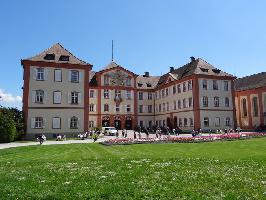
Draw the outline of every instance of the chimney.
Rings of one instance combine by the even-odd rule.
[[[143,77],[149,77],[149,72],[145,72]]]
[[[191,58],[190,56],[191,62],[195,61],[195,57],[191,56]]]
[[[174,67],[170,67],[170,73],[174,71]]]

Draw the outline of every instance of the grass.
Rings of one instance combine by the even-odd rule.
[[[0,150],[0,189],[1,199],[266,199],[266,138],[253,139],[237,141],[190,144],[158,144],[111,146],[103,146],[99,144],[79,144],[23,147]]]

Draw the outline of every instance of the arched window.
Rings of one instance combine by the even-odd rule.
[[[245,98],[243,99],[242,100],[242,115],[243,117],[247,117],[247,103]]]
[[[253,115],[256,117],[258,117],[258,103],[257,99],[258,101],[257,97],[253,97],[252,99],[253,111]]]

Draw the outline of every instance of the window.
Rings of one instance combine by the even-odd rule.
[[[230,126],[230,117],[226,117],[226,126]]]
[[[204,96],[203,99],[203,107],[208,107],[208,97]]]
[[[109,99],[109,90],[108,89],[104,89],[104,99]]]
[[[71,82],[77,83],[78,81],[79,83],[79,71],[75,70],[71,70]]]
[[[253,115],[254,117],[258,117],[258,101],[257,97],[253,97],[252,99],[253,111]]]
[[[175,100],[173,103],[173,109],[176,110],[177,108],[177,104]]]
[[[229,107],[230,103],[229,105],[229,98],[227,97],[225,97],[225,107]]]
[[[163,112],[165,112],[166,108],[165,103],[164,104],[163,102],[162,107]]]
[[[183,99],[183,108],[186,108],[187,107],[186,103],[186,99]]]
[[[46,54],[44,57],[45,60],[55,60],[55,54]]]
[[[35,103],[43,103],[44,101],[44,91],[42,90],[37,90],[35,93]]]
[[[108,112],[109,110],[109,105],[108,104],[104,104],[104,112]]]
[[[121,99],[121,90],[115,90],[115,99]]]
[[[190,126],[191,127],[195,126],[194,125],[193,118],[189,118]]]
[[[247,105],[245,97],[243,100],[242,98],[242,115],[243,117],[247,117]]]
[[[207,127],[209,127],[209,118],[208,117],[204,117],[204,121],[202,122],[204,122],[204,126]]]
[[[184,127],[187,127],[188,126],[188,122],[187,118],[184,118]]]
[[[69,56],[63,55],[62,54],[59,58],[59,61],[69,61]]]
[[[34,129],[35,128],[43,128],[43,118],[41,117],[35,117]]]
[[[229,89],[228,81],[224,81],[224,91],[228,91]]]
[[[184,82],[183,85],[183,92],[186,92],[186,82]]]
[[[90,90],[89,93],[90,98],[94,98],[94,95],[95,91],[94,90]]]
[[[192,107],[193,106],[193,102],[192,97],[189,97],[188,101],[189,99],[189,107]]]
[[[150,92],[148,92],[148,100],[152,100],[152,93]]]
[[[192,81],[190,81],[192,80],[188,81],[188,90],[192,90]]]
[[[94,112],[95,111],[94,108],[95,107],[94,104],[90,104],[89,106],[89,110],[90,112]]]
[[[181,85],[179,83],[177,86],[177,92],[180,93],[181,93]]]
[[[167,111],[169,111],[169,102],[166,103]]]
[[[162,110],[162,107],[160,103],[159,105],[159,112],[163,111]]]
[[[152,87],[151,83],[146,83],[147,87]]]
[[[143,100],[143,92],[139,92],[139,100]]]
[[[126,111],[127,113],[131,112],[131,105],[129,103],[126,107]]]
[[[215,119],[215,126],[218,127],[220,126],[220,119],[221,118],[217,117]]]
[[[202,88],[205,90],[207,90],[207,80],[205,79],[203,80],[202,81]]]
[[[126,79],[126,86],[131,86],[131,79],[132,78],[128,77]]]
[[[60,91],[56,91],[54,92],[53,93],[53,103],[56,104],[61,104],[61,92]]]
[[[160,92],[162,92],[162,98],[166,97],[165,96],[165,90],[164,89]]]
[[[94,121],[89,121],[89,128],[94,128]]]
[[[152,105],[148,105],[148,113],[152,113]]]
[[[176,86],[174,84],[173,89],[173,94],[176,94]]]
[[[218,81],[217,80],[213,80],[213,90],[218,90]]]
[[[178,109],[181,109],[181,102],[182,101],[178,100]]]
[[[132,91],[128,90],[126,92],[126,99],[129,100],[131,99],[131,92]]]
[[[70,124],[70,128],[73,129],[77,129],[78,127],[78,118],[74,116],[72,118],[71,116]]]
[[[78,92],[71,92],[71,104],[78,104],[79,100],[78,98],[79,94]]]
[[[62,82],[62,70],[58,69],[55,69],[54,72],[54,81],[57,82]]]
[[[169,89],[167,88],[165,89],[166,95],[167,97],[169,94]]]
[[[44,68],[37,68],[36,71],[37,72],[36,75],[36,80],[40,80],[40,81],[44,80]]]
[[[118,105],[115,106],[115,111],[118,112],[120,112],[120,106]]]
[[[109,75],[104,75],[104,85],[109,85]]]
[[[214,97],[214,107],[219,107],[219,97]]]
[[[55,129],[61,129],[61,118],[57,117],[55,117],[54,119],[53,117],[52,124],[52,128]]]
[[[143,113],[143,105],[139,105],[139,113]]]
[[[140,128],[141,127],[143,127],[143,121],[139,121]]]
[[[183,126],[182,122],[182,118],[179,118],[179,127],[182,127]]]

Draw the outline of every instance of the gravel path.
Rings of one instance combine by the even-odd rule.
[[[51,145],[68,144],[73,144],[77,143],[80,144],[93,143],[93,140],[91,139],[79,140],[78,139],[76,140],[56,141],[52,140],[45,141],[42,145]],[[31,141],[26,141],[24,142],[19,142],[5,143],[1,143],[0,145],[0,149],[4,149],[8,148],[19,147],[27,146],[40,145],[39,142]],[[95,142],[97,143],[105,141],[116,137],[114,136],[105,136],[100,138]],[[127,134],[128,134],[128,138],[133,138],[133,131],[128,131]],[[191,134],[182,134],[178,136],[181,137],[192,137]],[[150,134],[150,136],[148,137],[155,138],[155,134]],[[146,135],[145,133],[141,133],[141,134],[143,138],[147,136]],[[122,138],[121,133],[121,131],[119,131],[119,137]]]

